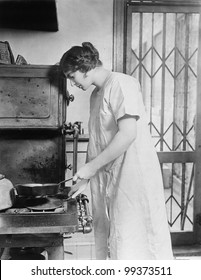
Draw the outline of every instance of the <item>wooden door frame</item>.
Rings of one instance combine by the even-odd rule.
[[[201,16],[200,16],[199,29],[198,54],[197,83],[197,96],[196,117],[195,123],[196,137],[196,147],[195,152],[196,150],[195,161],[195,184],[200,185],[200,187],[195,187],[194,194],[195,198],[196,196],[196,201],[194,205],[194,210],[197,214],[195,218],[195,229],[196,241],[201,244]],[[201,15],[201,7],[200,9],[200,13]]]
[[[198,66],[197,83],[197,97],[196,132],[196,145],[195,152],[184,152],[185,156],[180,158],[179,153],[175,152],[172,156],[173,162],[175,158],[181,162],[195,162],[195,186],[194,197],[196,197],[194,204],[194,227],[193,232],[175,232],[171,234],[173,245],[184,245],[197,243],[201,243],[201,183],[199,188],[199,182],[201,182],[201,20],[200,18],[199,35]],[[114,0],[114,11],[113,18],[114,22],[113,35],[113,71],[127,73],[126,65],[128,65],[127,50],[127,43],[128,39],[127,37],[129,26],[127,22],[129,13],[132,14],[132,8],[128,9],[132,1],[126,0]],[[162,1],[158,0],[155,5],[151,2],[143,6],[148,12],[161,12],[164,6],[172,12],[172,6],[176,7],[178,9],[191,5],[190,12],[197,11],[200,15],[201,9],[201,1],[197,0],[174,0]],[[169,162],[167,153],[159,152],[158,154],[160,162]],[[142,11],[140,7],[142,4],[139,0],[136,6],[138,11]]]
[[[126,16],[127,4],[127,0],[113,0],[113,71],[121,72],[124,73],[125,71],[125,58],[126,42],[125,38],[126,30]]]

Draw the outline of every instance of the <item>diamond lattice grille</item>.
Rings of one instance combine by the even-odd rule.
[[[156,149],[161,152],[176,152],[195,151],[195,129],[194,124],[196,107],[197,66],[198,44],[198,27],[199,15],[187,13],[136,13],[132,14],[131,66],[130,74],[138,79],[141,83],[144,102],[149,118],[149,125]],[[162,171],[168,173],[169,189],[165,189],[166,197],[166,202],[169,214],[169,223],[172,228],[183,230],[192,229],[193,221],[192,207],[193,203],[193,195],[192,191],[194,168],[191,163],[171,164],[162,164]]]

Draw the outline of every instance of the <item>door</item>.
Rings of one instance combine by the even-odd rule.
[[[199,241],[201,233],[200,228],[201,198],[201,178],[199,172],[201,165],[200,147],[201,139],[200,130],[200,98],[199,89],[200,79],[198,74],[199,40],[199,33],[200,3],[193,1],[147,1],[138,0],[134,1],[126,1],[125,12],[124,49],[125,56],[124,65],[124,72],[137,78],[141,84],[144,102],[148,116],[150,131],[160,160],[164,182],[164,188],[169,224],[174,245],[185,244],[191,244]]]

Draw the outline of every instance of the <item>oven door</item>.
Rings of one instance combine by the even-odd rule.
[[[28,130],[1,130],[0,145],[0,159],[1,173],[5,175],[14,185],[18,184],[33,183],[57,183],[65,179],[65,137],[58,131],[40,130],[42,131]]]
[[[24,128],[57,129],[61,127],[66,117],[66,83],[65,79],[61,77],[58,66],[49,66],[19,65],[21,66],[13,65],[0,65],[0,127],[3,128]]]

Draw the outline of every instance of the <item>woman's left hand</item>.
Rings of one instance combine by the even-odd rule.
[[[74,174],[73,181],[77,181],[77,179],[89,179],[96,174],[97,170],[93,164],[94,163],[90,162],[87,163],[79,169],[75,175]]]

